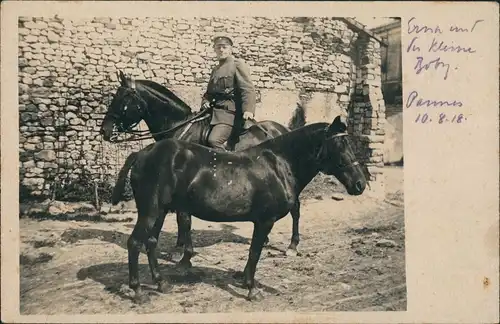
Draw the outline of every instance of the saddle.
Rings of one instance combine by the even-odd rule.
[[[229,138],[226,143],[226,149],[233,152],[236,145],[240,140],[241,136],[242,136],[249,132],[251,128],[255,126],[255,122],[247,120],[236,123],[239,127],[237,126],[233,127],[233,130]]]

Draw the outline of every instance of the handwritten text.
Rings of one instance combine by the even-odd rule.
[[[437,24],[434,26],[429,26],[417,23],[415,17],[411,17],[408,21],[408,34],[430,33],[433,34],[443,34],[441,27]],[[450,26],[449,29],[450,32],[474,32],[474,30],[480,22],[485,21],[481,19],[479,20],[475,20],[470,26],[470,28],[454,25]]]
[[[459,75],[461,69],[459,65],[474,62],[474,56],[479,54],[477,42],[479,35],[475,37],[471,34],[479,34],[484,28],[482,19],[461,20],[456,23],[446,24],[438,20],[431,22],[427,21],[424,23],[414,16],[407,21],[406,31],[409,36],[408,41],[403,48],[410,56],[413,72],[423,78],[425,85],[439,91],[443,84],[437,80],[449,81]],[[465,122],[468,116],[465,110],[466,105],[460,97],[463,92],[455,92],[454,97],[436,96],[426,96],[423,90],[414,88],[410,90],[406,98],[405,106],[416,110],[415,123],[424,124],[460,124]],[[453,89],[453,83],[449,83],[445,89]],[[454,111],[457,109],[465,109],[460,111]]]
[[[437,69],[442,68],[445,70],[444,73],[444,80],[446,80],[447,79],[450,68],[450,64],[444,63],[439,56],[438,58],[428,61],[430,62],[424,63],[424,58],[419,56],[418,58],[417,56],[417,62],[414,68],[416,72],[416,74],[420,74],[424,69],[426,71],[430,69],[439,70]]]
[[[462,113],[458,113],[450,114],[440,112],[442,113],[419,113],[414,121],[415,123],[424,124],[430,124],[434,123],[443,124],[460,124],[467,121],[467,117]]]
[[[417,91],[414,90],[409,93],[406,103],[406,108],[415,107],[419,107],[417,108],[424,107],[463,107],[463,102],[455,100],[440,100],[420,98]]]
[[[434,26],[435,27],[430,27],[426,25],[421,25],[417,23],[415,23],[416,19],[417,18],[413,17],[408,20],[408,34],[417,33],[426,33],[441,34],[443,33],[438,25]]]
[[[453,41],[451,44],[447,44],[443,41],[439,41],[434,38],[433,39],[430,46],[429,47],[428,52],[443,52],[464,53],[476,53],[476,50],[469,46],[469,47],[454,44]]]
[[[420,54],[416,59],[414,70],[417,75],[429,70],[443,70],[443,79],[447,80],[451,70],[459,70],[456,66],[451,66],[443,60],[442,56],[426,57],[424,53],[456,54],[469,55],[474,54],[478,51],[472,46],[458,43],[454,41],[440,39],[441,35],[448,31],[455,34],[462,33],[470,33],[474,32],[483,20],[476,20],[468,27],[463,27],[456,25],[449,26],[448,30],[442,27],[438,23],[434,26],[429,26],[424,24],[420,24],[414,16],[408,20],[408,34],[415,34],[419,35],[426,34],[433,34],[432,39],[428,44],[419,36],[413,36],[407,46],[405,51],[408,53],[418,52]]]
[[[449,27],[451,28],[449,30],[452,32],[473,32],[478,23],[485,21],[481,19],[482,20],[477,20],[475,21],[470,29],[454,25]]]

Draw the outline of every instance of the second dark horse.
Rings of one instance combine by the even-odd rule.
[[[297,202],[297,198],[306,185],[320,172],[336,176],[351,195],[361,195],[367,185],[363,169],[356,160],[347,136],[345,124],[338,117],[331,123],[315,123],[298,129],[239,152],[220,152],[192,143],[171,139],[159,141],[128,157],[119,174],[113,194],[112,203],[117,204],[122,196],[126,178],[131,167],[131,181],[138,212],[137,222],[127,243],[129,268],[129,287],[135,291],[135,302],[145,302],[149,297],[142,292],[139,280],[138,258],[141,246],[145,245],[152,277],[161,292],[167,292],[169,285],[158,271],[156,252],[159,230],[163,225],[166,214],[171,211],[181,211],[207,221],[220,222],[253,222],[254,227],[248,260],[243,273],[244,280],[248,290],[248,300],[259,299],[263,297],[253,280],[264,243],[275,222],[287,215]],[[189,267],[193,250],[185,249],[181,264]],[[186,246],[191,246],[191,242],[187,242]]]

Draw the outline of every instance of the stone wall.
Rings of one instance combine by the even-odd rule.
[[[378,180],[373,184],[377,193],[384,193],[383,172],[384,160],[383,162],[384,147],[385,123],[386,119],[385,114],[385,105],[381,85],[380,56],[380,43],[373,39],[363,35],[357,39],[358,56],[358,64],[356,72],[356,85],[354,98],[351,102],[351,107],[349,110],[349,120],[348,131],[359,138],[355,145],[355,149],[358,153],[361,162],[367,165],[372,180]]]
[[[57,18],[20,17],[19,22],[19,71],[20,177],[22,189],[36,196],[53,196],[57,189],[86,176],[98,183],[113,180],[127,155],[148,143],[111,144],[103,141],[98,133],[103,116],[118,85],[116,73],[118,69],[136,78],[151,79],[169,87],[197,111],[211,70],[215,62],[211,41],[214,36],[224,34],[231,35],[235,43],[235,56],[242,58],[250,65],[252,77],[259,92],[256,116],[257,120],[272,119],[287,125],[299,101],[303,105],[308,123],[319,121],[330,121],[338,114],[349,115],[349,130],[360,138],[356,145],[359,150],[360,159],[369,163],[372,171],[376,171],[380,159],[379,140],[383,135],[384,106],[380,90],[380,58],[378,42],[354,30],[343,20],[327,18],[273,18],[247,17],[239,19],[197,19],[193,20],[166,18],[132,19],[97,18],[77,21]]]

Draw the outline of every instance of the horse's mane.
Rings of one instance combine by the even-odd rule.
[[[329,124],[324,122],[317,122],[319,123],[314,123],[299,127],[291,131],[276,137],[270,139],[257,145],[261,147],[273,146],[277,144],[279,145],[282,141],[289,141],[294,142],[294,139],[300,139],[307,138],[313,135],[316,135],[319,131],[323,131]]]
[[[187,104],[180,98],[170,90],[164,86],[154,81],[150,80],[136,80],[146,91],[158,100],[162,102],[167,102],[171,108],[178,112],[182,113],[184,115],[188,115],[192,113],[191,107]]]

